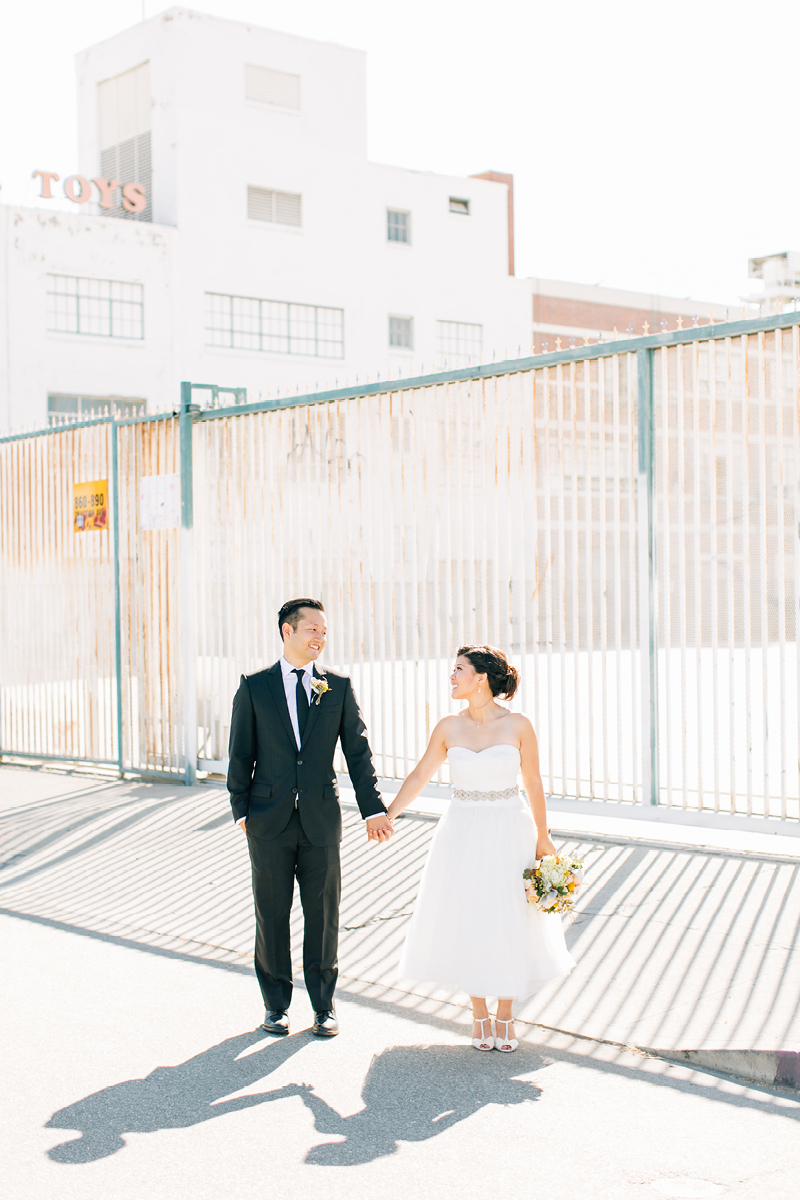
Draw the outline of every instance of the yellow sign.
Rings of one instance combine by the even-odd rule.
[[[108,525],[108,482],[103,480],[73,484],[74,532],[81,532],[106,529]]]

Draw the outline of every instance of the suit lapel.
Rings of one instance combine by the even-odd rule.
[[[324,698],[323,696],[318,703],[312,688],[312,694],[309,714],[307,719],[302,742],[304,747],[308,742],[316,721],[320,704]],[[325,678],[325,671],[319,668],[315,664],[312,669],[312,677],[323,679]]]
[[[275,704],[292,746],[296,751],[297,745],[288,709],[280,661],[267,671],[267,676]]]

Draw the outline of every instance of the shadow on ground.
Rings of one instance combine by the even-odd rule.
[[[437,1045],[391,1047],[373,1058],[362,1088],[363,1110],[344,1118],[307,1083],[292,1083],[277,1089],[224,1099],[274,1072],[310,1041],[310,1033],[295,1035],[247,1054],[247,1050],[262,1041],[264,1034],[258,1031],[230,1038],[176,1066],[155,1068],[146,1078],[117,1083],[57,1111],[47,1123],[48,1128],[80,1131],[80,1137],[58,1144],[47,1153],[55,1163],[82,1164],[108,1157],[125,1147],[125,1134],[191,1127],[214,1118],[276,1100],[299,1096],[311,1111],[318,1133],[345,1139],[314,1146],[305,1161],[322,1167],[362,1164],[396,1152],[398,1142],[428,1140],[489,1104],[510,1105],[538,1100],[542,1089],[517,1077],[544,1066],[549,1060],[523,1046],[513,1055],[477,1054],[468,1046]]]

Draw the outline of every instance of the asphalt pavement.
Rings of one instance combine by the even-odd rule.
[[[338,1196],[367,1200],[389,1191],[413,1198],[498,1197],[536,1189],[595,1198],[750,1196],[756,1187],[781,1200],[797,1200],[800,1165],[800,1094],[666,1061],[624,1046],[784,1047],[798,1042],[798,865],[786,860],[598,841],[576,833],[591,877],[568,937],[580,965],[569,979],[527,1002],[518,1053],[481,1055],[470,1048],[466,998],[397,979],[396,958],[434,822],[418,814],[399,822],[397,836],[385,847],[367,846],[356,812],[347,809],[339,1038],[314,1039],[302,986],[295,992],[291,1037],[273,1041],[256,1028],[262,1012],[252,967],[252,920],[246,847],[230,823],[223,791],[205,786],[195,789],[4,767],[0,769],[0,904],[3,1079],[0,1175],[4,1197],[118,1200]]]

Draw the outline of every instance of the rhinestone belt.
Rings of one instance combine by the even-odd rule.
[[[490,791],[468,790],[453,788],[453,798],[458,800],[475,801],[492,801],[510,799],[519,795],[519,788],[515,785],[504,790],[498,791]]]

